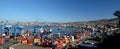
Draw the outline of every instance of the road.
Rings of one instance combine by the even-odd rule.
[[[15,45],[14,49],[51,49],[48,47],[41,47],[35,46],[23,45],[24,44],[16,46]]]

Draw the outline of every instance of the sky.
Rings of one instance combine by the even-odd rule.
[[[0,0],[0,21],[4,21],[8,20],[10,22],[36,22],[34,21],[43,22],[58,22],[63,23],[68,22],[72,22],[87,21],[95,20],[104,19],[116,18],[113,14],[116,10],[120,10],[120,0]]]

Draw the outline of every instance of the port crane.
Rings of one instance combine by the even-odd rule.
[[[1,35],[3,36],[7,35],[6,36],[10,35],[11,31],[12,31],[12,27],[8,22],[7,20],[5,23],[1,25]]]
[[[37,20],[34,24],[34,33],[38,33],[37,32],[40,27],[38,23],[38,22]]]
[[[16,37],[16,35],[22,35],[21,31],[21,29],[22,31],[24,26],[21,26],[19,21],[18,23],[17,21],[17,24],[15,24],[13,34],[15,39]]]

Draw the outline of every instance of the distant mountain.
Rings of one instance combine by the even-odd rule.
[[[63,23],[66,24],[70,24],[83,25],[87,25],[85,24],[90,25],[96,25],[109,24],[117,24],[118,22],[118,18],[114,18],[112,19],[104,19],[91,21],[79,22],[75,22]]]
[[[59,25],[57,26],[67,24],[69,25],[76,26],[89,25],[97,25],[110,24],[117,24],[118,22],[118,18],[114,18],[112,19],[103,19],[99,20],[87,21],[77,22],[73,22],[63,23],[51,22],[47,22],[47,24],[55,25]],[[21,25],[32,25],[36,22],[20,22]],[[40,24],[46,24],[46,22],[37,22]],[[15,24],[17,23],[12,23]],[[1,22],[2,22],[2,21],[1,20]]]
[[[88,23],[117,23],[118,22],[118,18],[115,18],[111,19],[104,19],[92,21],[88,21]]]

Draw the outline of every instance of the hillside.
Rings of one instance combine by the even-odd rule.
[[[91,21],[81,22],[76,22],[64,23],[65,24],[78,25],[87,25],[85,24],[90,25],[99,25],[110,24],[111,25],[119,23],[118,22],[118,18],[114,18],[112,19],[104,19]]]

